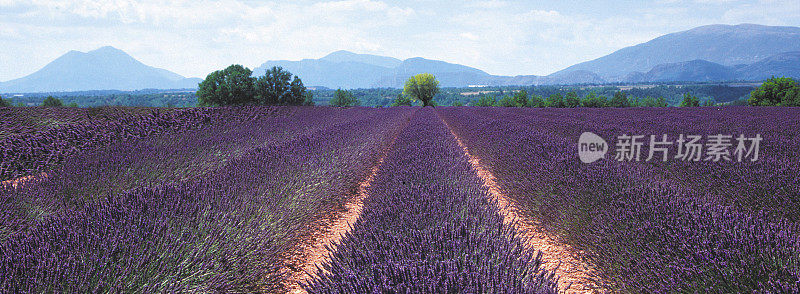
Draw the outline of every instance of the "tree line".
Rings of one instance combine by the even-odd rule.
[[[510,95],[506,95],[498,100],[493,96],[484,94],[478,99],[471,102],[467,105],[481,107],[509,107],[558,108],[570,108],[585,107],[592,108],[613,107],[617,108],[634,107],[665,107],[669,106],[663,97],[656,98],[648,97],[641,99],[632,97],[628,97],[627,93],[622,91],[615,92],[611,98],[591,92],[581,98],[576,92],[558,93],[554,93],[546,97],[534,94],[530,96],[525,89],[517,91]],[[453,106],[463,106],[463,102],[457,101],[450,105]],[[691,99],[700,99],[687,94]]]
[[[78,104],[74,102],[65,105],[61,100],[52,96],[47,96],[39,106],[48,107],[78,107]],[[25,107],[26,105],[21,102],[15,105],[10,99],[8,101],[0,96],[0,107]]]
[[[800,84],[792,78],[782,77],[772,77],[766,81],[759,87],[756,90],[752,91],[748,100],[748,105],[753,106],[800,106]]]

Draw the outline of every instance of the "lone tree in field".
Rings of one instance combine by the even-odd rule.
[[[422,73],[414,76],[407,80],[405,84],[403,93],[419,100],[423,103],[423,107],[428,106],[433,106],[432,101],[433,97],[439,92],[439,83],[432,74]]]
[[[199,84],[197,93],[198,101],[200,106],[215,106],[238,105],[252,103],[255,91],[254,84],[255,79],[251,77],[252,71],[248,68],[238,65],[231,65],[225,69],[215,71],[208,75],[204,81]]]

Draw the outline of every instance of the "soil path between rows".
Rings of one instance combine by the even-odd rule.
[[[523,238],[523,242],[528,250],[538,250],[542,252],[542,261],[545,269],[552,271],[559,277],[558,286],[559,292],[566,293],[605,293],[610,292],[598,283],[597,274],[591,265],[581,261],[575,252],[568,245],[558,242],[549,236],[541,229],[532,225],[535,222],[525,219],[515,206],[513,201],[502,193],[495,176],[481,162],[479,158],[471,153],[461,138],[447,122],[437,113],[440,119],[446,126],[464,152],[473,168],[494,200],[500,214],[504,216],[504,225],[513,227]]]
[[[311,274],[315,273],[318,267],[330,261],[333,250],[340,243],[343,236],[350,231],[355,223],[360,217],[363,210],[363,202],[368,196],[368,190],[375,178],[386,157],[392,149],[399,135],[409,122],[407,120],[392,138],[389,144],[384,149],[375,165],[371,169],[368,175],[359,183],[357,193],[345,206],[345,211],[333,219],[317,232],[311,244],[303,244],[299,254],[295,254],[289,262],[292,266],[286,268],[289,277],[284,282],[284,286],[288,293],[308,293],[302,288],[302,284],[310,282],[312,278]]]
[[[47,173],[42,172],[41,174],[37,175],[30,175],[17,178],[0,182],[0,188],[2,188],[8,186],[15,188],[21,187],[25,182],[33,180],[37,178],[45,178],[48,176]]]

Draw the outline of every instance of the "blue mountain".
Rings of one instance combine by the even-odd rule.
[[[11,93],[100,90],[172,89],[189,88],[196,88],[201,80],[196,78],[186,78],[170,71],[145,65],[123,51],[110,46],[106,46],[89,52],[70,51],[45,66],[41,69],[27,76],[6,82],[0,83],[0,92]]]
[[[674,64],[699,60],[715,63],[725,66],[747,65],[755,63],[769,57],[787,52],[800,51],[800,27],[768,26],[749,24],[739,25],[711,25],[698,27],[690,30],[668,34],[638,45],[627,47],[600,58],[571,66],[556,73],[579,71],[594,72],[607,81],[624,81],[627,76],[638,73],[645,73],[657,66],[668,64],[673,66],[692,67],[692,64]],[[747,76],[761,76],[757,72]],[[708,66],[696,63],[693,65]]]

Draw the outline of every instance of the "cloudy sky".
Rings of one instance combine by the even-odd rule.
[[[267,60],[317,58],[337,50],[384,55],[400,58],[423,57],[468,65],[501,75],[548,74],[573,64],[602,56],[621,48],[643,42],[664,34],[689,29],[700,25],[749,23],[800,26],[800,6],[796,0],[763,0],[741,1],[728,0],[592,1],[450,1],[416,0],[404,1],[372,0],[315,1],[181,0],[130,1],[123,0],[0,0],[0,81],[18,78],[33,72],[70,50],[87,51],[108,45],[121,49],[148,65],[163,68],[191,77],[203,77],[210,72],[236,62],[252,68]]]

